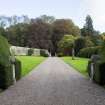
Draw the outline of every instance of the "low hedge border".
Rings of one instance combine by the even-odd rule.
[[[19,80],[21,77],[22,68],[21,61],[17,59],[16,58],[15,65],[15,74],[16,80]]]
[[[98,62],[94,63],[94,72],[93,81],[101,85],[105,85],[105,69],[104,71],[105,66],[105,62],[97,61]],[[91,68],[91,63],[93,62],[89,61],[88,63],[88,67],[87,68],[89,76],[90,76]]]

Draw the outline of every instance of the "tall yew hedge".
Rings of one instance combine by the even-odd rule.
[[[0,34],[0,88],[5,89],[10,86],[13,82],[12,75],[12,69],[10,59],[10,53],[8,41],[2,36]]]

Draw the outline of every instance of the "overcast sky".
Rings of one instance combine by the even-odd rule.
[[[4,15],[8,16],[15,15],[23,15],[21,14],[28,15],[30,17],[37,17],[44,14],[54,16],[57,18],[71,18],[78,26],[82,27],[85,22],[85,18],[87,14],[90,14],[93,19],[94,24],[94,28],[102,32],[104,32],[105,30],[105,0],[0,0],[0,15]]]

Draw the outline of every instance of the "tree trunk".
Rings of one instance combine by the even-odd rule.
[[[75,60],[75,52],[73,47],[72,50],[72,60]]]

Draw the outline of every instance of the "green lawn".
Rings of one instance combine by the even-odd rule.
[[[46,59],[44,57],[40,57],[28,56],[17,56],[16,58],[20,60],[22,63],[22,76],[24,76],[30,72],[31,70],[32,72],[32,69],[36,67],[38,65],[43,61]]]
[[[70,57],[62,57],[62,58],[66,63],[70,65],[78,71],[84,75],[87,76],[87,70],[88,60],[90,59],[82,58],[77,58],[76,56],[75,60],[71,60],[73,59]]]

